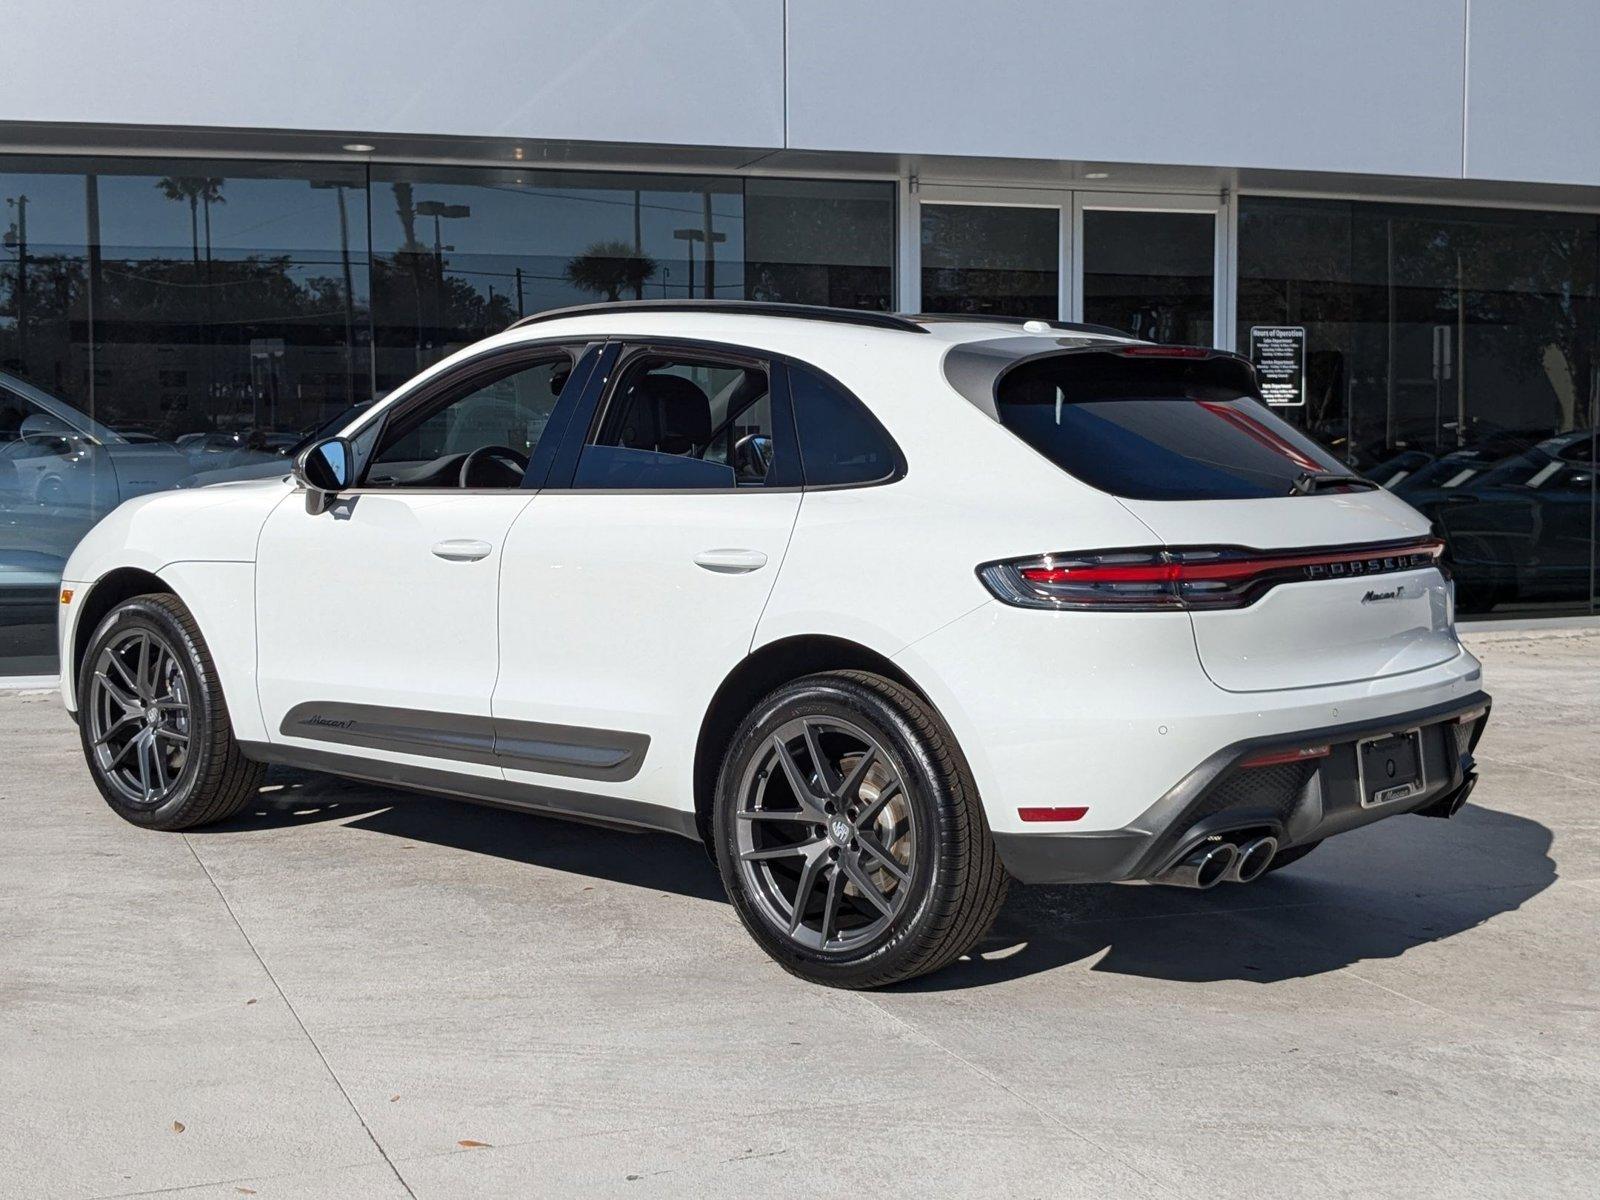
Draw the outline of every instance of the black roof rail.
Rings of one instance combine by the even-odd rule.
[[[517,328],[562,318],[618,312],[626,313],[651,312],[719,313],[738,315],[770,316],[822,321],[926,334],[926,329],[910,318],[886,312],[789,303],[734,300],[663,299],[659,300],[629,300],[587,304],[547,310],[526,316],[514,322],[509,328]]]
[[[1085,333],[1129,339],[1134,337],[1125,331],[1098,324],[1069,322],[1046,318],[1014,316],[1002,314],[932,313],[911,314],[909,319],[919,322],[972,322],[1014,325],[1018,326],[1030,322],[1039,322],[1057,331]]]

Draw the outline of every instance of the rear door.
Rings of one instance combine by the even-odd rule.
[[[588,793],[597,815],[626,820],[637,802],[692,812],[693,755],[701,719],[721,682],[746,653],[786,552],[801,499],[798,456],[783,378],[766,358],[731,348],[656,344],[624,346],[593,397],[594,411],[577,415],[544,488],[514,523],[508,535],[501,576],[500,668],[493,706],[508,779]]]
[[[1457,655],[1448,582],[1439,569],[1412,556],[1413,545],[1431,534],[1426,518],[1389,492],[1368,485],[1260,403],[1251,367],[1232,356],[1180,348],[1138,347],[1117,351],[1070,352],[1021,363],[1001,377],[995,395],[1001,422],[1076,477],[1114,495],[1152,531],[1154,542],[1171,549],[1252,551],[1283,564],[1245,607],[1191,611],[1197,649],[1205,670],[1221,688],[1236,691],[1274,690],[1367,680],[1425,668]]]

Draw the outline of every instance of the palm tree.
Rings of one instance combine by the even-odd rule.
[[[205,210],[205,239],[208,262],[211,248],[210,209],[212,203],[225,203],[221,190],[225,180],[217,177],[165,177],[158,180],[156,186],[168,200],[187,201],[190,209],[193,261],[198,268],[200,257],[200,244],[198,211],[203,202]]]
[[[643,284],[655,274],[658,265],[654,260],[636,251],[635,247],[623,241],[596,241],[566,264],[563,274],[567,281],[580,290],[604,296],[609,302],[619,300],[624,289],[632,289],[637,295],[642,293]]]

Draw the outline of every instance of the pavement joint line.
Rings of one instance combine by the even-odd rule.
[[[189,835],[185,833],[180,835],[195,861],[205,875],[243,939],[321,1063],[365,1133],[406,1193],[415,1200],[415,1194],[374,1133],[329,1062],[324,1053],[256,947],[210,870],[198,854]]]
[[[1030,1109],[1043,1119],[1059,1127],[1163,1192],[1181,1196],[1165,1180],[1154,1177],[1073,1125],[1058,1114],[1038,1104],[986,1070],[884,1006],[871,994],[864,992],[847,993],[850,998],[864,1003],[903,1028],[915,1038],[929,1044]]]

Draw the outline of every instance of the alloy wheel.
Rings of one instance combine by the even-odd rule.
[[[754,756],[741,783],[734,830],[740,876],[764,919],[792,943],[830,955],[851,952],[880,938],[910,902],[916,863],[916,818],[900,773],[879,740],[855,724],[832,717],[804,717],[781,724]]]
[[[91,749],[101,774],[130,806],[153,809],[171,797],[188,762],[192,720],[190,695],[174,649],[159,635],[147,629],[135,629],[110,640],[101,650],[94,665],[88,709]]]

